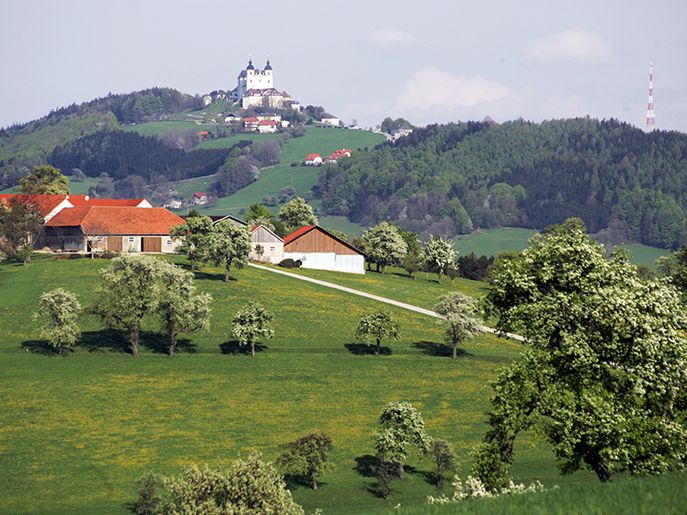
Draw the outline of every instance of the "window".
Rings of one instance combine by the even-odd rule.
[[[166,245],[171,246],[173,243],[171,239],[167,239],[166,241]]]
[[[273,246],[271,246],[270,249],[271,252],[275,251],[275,247]]]
[[[96,238],[96,242],[101,242],[105,239],[101,236],[97,236]]]
[[[133,243],[135,240],[135,238],[130,236],[129,238],[128,236],[128,242]]]

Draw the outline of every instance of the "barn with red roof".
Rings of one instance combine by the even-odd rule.
[[[130,206],[82,206],[63,209],[45,224],[43,240],[52,251],[73,251],[108,250],[118,252],[151,252],[174,253],[179,243],[170,239],[170,229],[185,222],[182,218],[162,208],[142,208]]]
[[[284,259],[288,258],[302,261],[302,268],[307,268],[365,274],[365,254],[352,245],[319,226],[309,225],[300,228],[284,238]]]

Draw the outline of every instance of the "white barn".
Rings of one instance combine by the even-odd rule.
[[[296,260],[301,260],[303,268],[326,270],[365,274],[365,255],[361,251],[322,228],[317,226],[310,225],[299,229],[284,238],[284,259],[290,258]]]

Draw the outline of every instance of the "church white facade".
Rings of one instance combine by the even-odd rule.
[[[273,70],[268,59],[264,69],[260,70],[255,68],[251,60],[249,60],[247,67],[238,74],[237,81],[237,86],[230,92],[229,96],[234,100],[241,103],[241,108],[246,109],[252,107],[291,108],[296,110],[300,110],[300,104],[292,100],[290,96],[285,92],[280,92],[274,88],[274,83]]]

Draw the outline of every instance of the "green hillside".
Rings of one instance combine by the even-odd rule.
[[[168,130],[173,129],[179,129],[183,130],[190,129],[194,129],[200,131],[207,130],[203,124],[199,124],[193,121],[181,120],[174,120],[172,121],[160,121],[143,123],[134,125],[130,125],[123,127],[123,130],[131,132],[137,132],[144,136],[150,136],[154,135],[161,136]]]
[[[317,182],[321,168],[315,167],[289,166],[294,162],[300,163],[308,153],[319,153],[326,156],[338,148],[348,148],[353,150],[373,146],[383,140],[383,136],[365,131],[319,128],[307,128],[305,136],[289,139],[282,150],[282,160],[280,165],[263,169],[258,180],[230,196],[218,199],[214,205],[201,207],[200,211],[207,214],[238,214],[240,210],[262,200],[266,196],[277,196],[281,188],[293,186],[297,194],[302,196],[309,191]],[[234,136],[230,138],[211,140],[201,143],[202,148],[218,148],[232,145],[243,139],[259,140],[272,139],[277,135],[255,135]],[[211,179],[204,177],[194,180],[177,183],[177,190],[187,198],[195,191],[206,191],[212,183]]]

